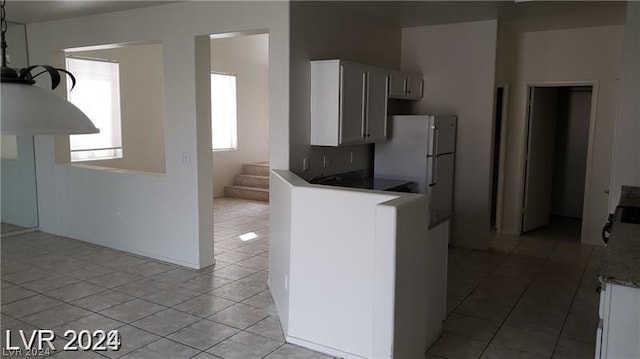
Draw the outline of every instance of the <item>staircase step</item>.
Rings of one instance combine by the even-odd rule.
[[[224,192],[225,192],[225,196],[230,197],[259,201],[268,202],[269,200],[269,190],[264,188],[244,186],[232,185],[234,186],[226,186]]]
[[[254,187],[269,189],[269,177],[267,176],[250,175],[246,174],[243,174],[235,176],[235,185],[241,186]]]
[[[269,164],[267,163],[254,163],[252,164],[245,164],[243,167],[243,174],[255,175],[262,176],[269,176]]]

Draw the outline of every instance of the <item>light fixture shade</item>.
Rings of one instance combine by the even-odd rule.
[[[73,104],[51,92],[39,87],[32,85],[17,83],[2,82],[0,88],[0,126],[2,135],[35,135],[58,134],[85,134],[98,133],[99,131],[85,114]]]

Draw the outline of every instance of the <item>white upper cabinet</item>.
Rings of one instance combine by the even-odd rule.
[[[405,73],[397,71],[391,71],[389,78],[389,97],[397,99],[418,100],[422,98],[423,94],[423,80],[422,75],[418,74]]]
[[[386,139],[388,71],[374,67],[338,60],[311,61],[311,145],[328,146],[339,146],[369,143]]]
[[[387,73],[380,69],[373,68],[369,68],[368,72],[367,115],[366,137],[368,142],[384,141],[387,137],[387,110],[388,88],[388,77]]]

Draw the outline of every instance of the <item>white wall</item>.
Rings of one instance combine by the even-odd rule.
[[[458,116],[458,120],[454,196],[454,209],[452,245],[476,248],[487,248],[490,225],[491,167],[492,155],[493,109],[497,24],[496,20],[406,28],[402,30],[402,71],[417,71],[424,75],[424,98],[412,106],[413,114],[453,114]]]
[[[237,149],[230,151],[217,151],[213,153],[214,197],[224,196],[224,187],[233,184],[235,175],[240,173],[244,163],[251,163],[268,161],[269,145],[269,56],[268,47],[269,43],[268,34],[253,35],[215,39],[211,39],[211,71],[235,74],[237,83]]]
[[[303,180],[287,171],[272,171],[270,175],[270,208],[278,208],[270,212],[269,223],[270,234],[269,247],[269,272],[268,285],[277,310],[282,328],[285,335],[289,332],[289,279],[291,256],[292,197],[294,185],[304,185]]]
[[[601,243],[600,230],[607,216],[608,196],[606,192],[609,187],[613,134],[613,123],[616,111],[617,85],[616,80],[619,76],[624,26],[608,26],[532,32],[520,32],[503,26],[500,31],[514,31],[503,37],[512,39],[511,45],[499,49],[499,52],[511,50],[508,54],[500,54],[498,58],[511,57],[515,63],[510,80],[510,96],[507,141],[507,155],[505,181],[505,196],[503,224],[505,233],[519,234],[521,230],[522,185],[524,175],[526,107],[527,84],[551,82],[570,84],[577,82],[597,81],[597,87],[592,95],[596,106],[595,128],[589,130],[594,133],[591,158],[586,170],[591,175],[587,178],[585,190],[590,196],[584,203],[586,210],[583,219],[583,242],[595,244]]]
[[[37,172],[39,195],[41,230],[143,254],[192,267],[208,266],[213,260],[212,231],[212,186],[210,117],[197,115],[203,113],[196,108],[199,93],[196,89],[196,36],[233,31],[263,29],[270,33],[270,97],[270,135],[278,141],[270,150],[270,161],[275,168],[288,168],[288,139],[288,116],[288,4],[277,2],[182,2],[141,9],[28,25],[29,49],[34,63],[48,63],[53,51],[60,49],[104,44],[149,41],[162,42],[164,67],[165,141],[166,175],[157,175],[124,171],[107,171],[56,164],[53,157],[54,137],[42,136],[36,139]],[[208,74],[209,56],[207,52],[204,70]],[[122,214],[122,224],[116,223],[117,212]]]
[[[290,129],[290,169],[307,180],[322,173],[326,175],[362,169],[372,170],[372,145],[349,146],[341,148],[310,146],[310,60],[341,59],[367,64],[391,68],[400,68],[400,29],[386,26],[364,20],[357,15],[351,14],[347,9],[328,2],[291,2],[291,35],[290,39],[291,53],[290,78],[291,82],[290,115],[291,120]],[[309,158],[309,169],[306,173],[302,171],[303,157]],[[322,167],[323,156],[327,156],[331,165],[327,168]],[[354,152],[354,161],[350,164],[350,152]]]
[[[620,86],[619,108],[616,118],[615,138],[612,170],[611,193],[609,204],[610,212],[613,212],[619,201],[621,186],[626,185],[640,186],[640,134],[640,3],[635,1],[628,1],[627,20],[625,31],[622,80]]]
[[[553,187],[551,199],[551,214],[567,217],[576,218],[582,218],[589,132],[589,126],[591,107],[591,91],[583,88],[565,88],[559,89],[558,98],[559,110],[556,127],[553,181]]]
[[[117,61],[119,65],[120,85],[121,126],[123,158],[107,160],[77,162],[82,164],[129,170],[164,173],[165,167],[164,132],[164,86],[162,44],[133,44],[127,46],[109,49],[73,52],[72,55],[108,59]],[[65,146],[56,150],[68,153],[69,149]]]
[[[0,166],[1,200],[1,221],[24,227],[38,227],[37,199],[33,136],[19,136],[7,141],[3,136],[3,156],[5,148],[4,142],[12,143],[12,155],[17,154],[17,158],[13,156],[8,159],[2,158]],[[7,42],[11,46],[6,49],[9,56],[9,66],[15,68],[21,68],[29,65],[27,57],[27,46],[25,34],[25,25],[9,23],[6,34]]]

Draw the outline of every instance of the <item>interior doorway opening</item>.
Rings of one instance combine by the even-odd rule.
[[[556,86],[528,86],[528,105],[525,173],[523,185],[524,191],[522,222],[522,234],[554,224],[579,221],[583,218],[589,142],[589,131],[593,116],[593,85],[560,85]]]
[[[233,265],[233,274],[266,270],[268,254],[269,146],[269,34],[262,31],[210,35],[211,145],[212,157],[213,191],[214,253],[216,270],[222,270],[224,266]]]

